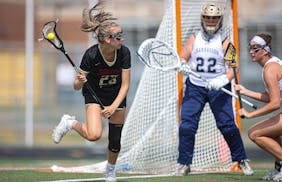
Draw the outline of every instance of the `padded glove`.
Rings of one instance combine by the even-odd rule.
[[[188,62],[185,61],[181,61],[181,66],[180,64],[179,72],[183,75],[188,75],[190,70],[190,65],[189,67]]]
[[[223,75],[222,75],[212,79],[207,83],[206,88],[209,90],[219,90],[224,86],[229,83],[229,80],[225,74]]]

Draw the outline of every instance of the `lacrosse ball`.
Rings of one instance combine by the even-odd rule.
[[[47,38],[50,40],[54,40],[55,36],[55,34],[51,32],[47,34]]]

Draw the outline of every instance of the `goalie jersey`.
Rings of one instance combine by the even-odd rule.
[[[222,39],[220,33],[216,33],[212,39],[206,40],[204,39],[201,31],[199,31],[196,35],[195,42],[194,40],[193,50],[192,50],[190,63],[191,69],[199,74],[203,77],[209,79],[211,79],[226,73],[227,69],[227,66],[225,65],[224,56],[224,51],[222,47]],[[195,85],[204,87],[206,86],[206,82],[190,74],[189,78],[191,82]]]

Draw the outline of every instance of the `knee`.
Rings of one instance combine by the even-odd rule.
[[[253,141],[254,142],[255,142],[258,136],[255,131],[251,130],[248,130],[248,135],[249,139]]]
[[[120,144],[122,128],[123,128],[123,124],[113,124],[109,123],[109,133],[108,138],[109,142],[108,149],[114,153],[118,153],[119,152],[121,148],[121,144]]]
[[[182,122],[179,127],[179,135],[182,136],[190,135],[194,135],[196,134],[197,126],[193,126],[188,123],[190,122]]]
[[[236,125],[227,125],[229,126],[224,126],[219,128],[219,129],[224,136],[231,136],[229,137],[240,135],[239,130]]]
[[[90,133],[92,134],[88,134],[87,139],[89,141],[96,141],[100,139],[102,135],[101,133]]]

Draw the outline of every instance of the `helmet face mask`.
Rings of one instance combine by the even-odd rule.
[[[223,13],[222,9],[220,5],[216,3],[207,3],[209,4],[205,4],[202,8],[201,15],[201,24],[204,31],[208,36],[212,36],[222,27],[223,17]]]

